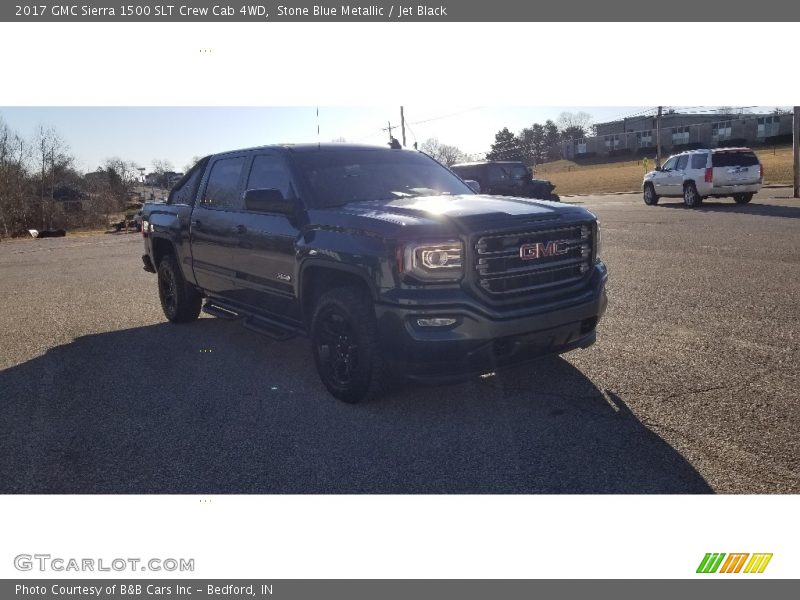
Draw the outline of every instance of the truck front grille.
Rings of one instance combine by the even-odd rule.
[[[590,269],[592,261],[592,242],[593,228],[590,223],[536,231],[525,231],[484,235],[475,242],[475,267],[479,289],[491,297],[504,298],[555,291],[578,283]]]

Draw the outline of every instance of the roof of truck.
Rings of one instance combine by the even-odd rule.
[[[332,142],[327,143],[300,143],[294,144],[290,143],[278,144],[274,144],[230,150],[217,153],[214,155],[219,155],[268,149],[277,150],[284,150],[295,153],[325,151],[325,152],[348,151],[363,151],[367,150],[376,151],[396,151],[418,152],[412,149],[404,149],[394,150],[385,145],[375,145],[348,143]]]

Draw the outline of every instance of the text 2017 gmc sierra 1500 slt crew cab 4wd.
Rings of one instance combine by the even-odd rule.
[[[260,147],[217,154],[200,160],[173,189],[166,203],[146,203],[142,213],[145,269],[157,274],[159,296],[166,318],[176,323],[193,321],[201,311],[226,319],[241,319],[245,326],[279,340],[299,335],[309,335],[319,377],[333,396],[350,403],[380,395],[395,376],[425,383],[464,379],[541,356],[586,347],[595,342],[595,328],[606,307],[606,267],[599,257],[600,235],[597,219],[584,208],[545,201],[476,194],[465,182],[422,152],[345,144],[310,144]]]

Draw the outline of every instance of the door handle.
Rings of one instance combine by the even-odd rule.
[[[242,235],[247,233],[247,228],[243,225],[239,224],[231,228],[231,232],[236,235]]]
[[[202,227],[202,222],[199,220],[191,220],[190,223],[191,227],[195,228],[199,228],[198,229]]]

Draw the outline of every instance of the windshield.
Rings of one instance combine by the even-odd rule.
[[[300,175],[311,189],[319,206],[326,207],[343,205],[352,202],[385,200],[428,195],[475,194],[472,190],[457,177],[434,160],[421,153],[375,149],[359,150],[322,150],[296,153],[293,158]]]

